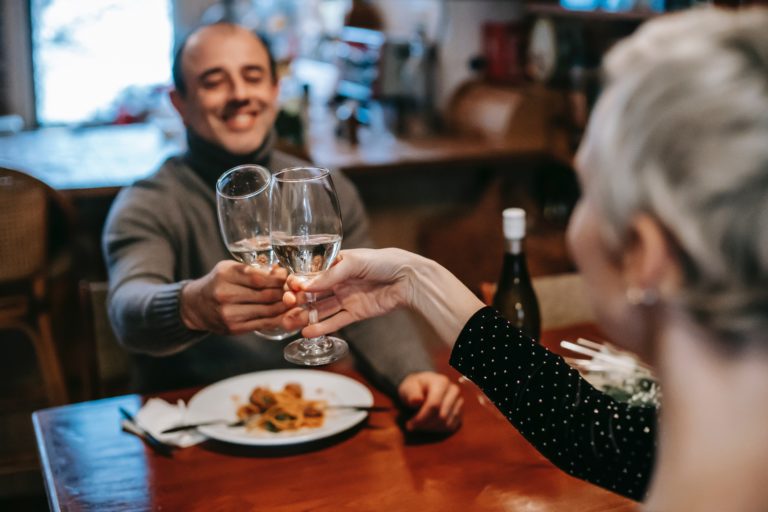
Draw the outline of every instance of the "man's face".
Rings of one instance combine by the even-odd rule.
[[[185,96],[174,90],[171,94],[172,102],[186,125],[203,138],[236,154],[246,154],[258,148],[272,128],[277,115],[278,88],[270,73],[269,58],[265,47],[255,36],[245,29],[226,25],[214,25],[202,29],[190,37],[183,53],[181,66],[187,89]]]

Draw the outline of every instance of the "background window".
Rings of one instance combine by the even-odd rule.
[[[172,0],[31,0],[31,9],[33,68],[38,124],[65,124],[129,122],[142,119],[158,100],[169,83],[173,45]]]

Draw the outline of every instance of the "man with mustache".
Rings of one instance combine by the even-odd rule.
[[[137,354],[138,386],[142,392],[204,384],[241,373],[287,366],[282,357],[282,344],[262,338],[251,332],[280,326],[286,308],[281,300],[286,273],[282,268],[267,272],[231,260],[218,230],[214,184],[223,172],[239,164],[260,164],[273,171],[307,163],[274,150],[274,123],[277,115],[278,86],[274,62],[265,43],[245,28],[225,22],[197,29],[179,46],[173,67],[174,86],[170,99],[186,125],[188,152],[168,159],[153,176],[121,191],[113,205],[104,230],[103,245],[110,277],[109,314],[115,331],[122,345]],[[409,430],[452,431],[460,425],[463,400],[456,385],[432,370],[431,362],[422,345],[411,340],[419,335],[406,314],[401,311],[346,330],[344,334],[368,376],[397,394],[405,406],[416,410],[406,425]],[[345,248],[371,246],[364,209],[355,188],[345,176],[336,172],[332,174],[342,210]]]

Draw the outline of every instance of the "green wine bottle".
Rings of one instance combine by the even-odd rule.
[[[525,210],[518,208],[508,208],[503,211],[503,226],[506,246],[502,269],[493,301],[493,306],[508,320],[526,335],[536,341],[540,338],[541,322],[538,301],[533,288],[526,261],[524,249],[525,227]]]

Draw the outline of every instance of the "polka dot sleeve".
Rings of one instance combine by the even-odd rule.
[[[570,474],[636,500],[643,500],[652,470],[655,449],[657,409],[650,407],[630,406],[616,401],[594,388],[559,357],[528,338],[491,308],[482,308],[467,322],[457,340],[450,359],[451,365],[475,383],[530,443],[554,464]]]

